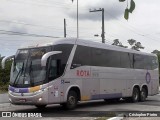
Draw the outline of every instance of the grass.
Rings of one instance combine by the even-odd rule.
[[[8,85],[7,84],[3,86],[0,86],[0,94],[7,93],[8,91]]]
[[[5,90],[1,90],[0,88],[0,94],[6,93],[9,92]]]

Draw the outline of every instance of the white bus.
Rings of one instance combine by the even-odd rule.
[[[2,65],[4,69],[5,65],[5,61],[9,58],[13,57],[14,59],[11,70],[10,78],[9,93],[9,101],[13,104],[20,105],[34,105],[39,108],[43,108],[49,104],[53,104],[57,103],[62,105],[69,109],[74,109],[79,101],[85,101],[102,99],[106,100],[109,99],[130,98],[133,102],[144,101],[150,95],[154,95],[158,94],[159,90],[159,79],[158,62],[156,55],[119,47],[105,44],[99,43],[78,39],[62,39],[46,45],[29,48],[18,49],[15,55],[7,57],[2,60]]]

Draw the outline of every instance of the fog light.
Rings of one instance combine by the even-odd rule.
[[[42,101],[42,98],[39,98],[38,100],[39,102]]]

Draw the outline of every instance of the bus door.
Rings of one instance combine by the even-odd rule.
[[[50,103],[61,102],[61,92],[63,88],[62,89],[61,83],[61,79],[60,81],[62,72],[61,69],[61,60],[59,59],[57,59],[59,55],[54,55],[50,58],[49,62],[48,73],[48,78],[49,82],[48,87],[49,87],[48,92],[48,102]]]

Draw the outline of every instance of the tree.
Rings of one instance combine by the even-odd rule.
[[[127,48],[127,46],[122,45],[122,43],[118,40],[120,39],[115,39],[114,41],[113,39],[113,44],[111,45],[115,45],[121,47]]]
[[[155,50],[152,52],[151,53],[158,55],[156,54],[160,54],[160,51],[159,50]]]
[[[150,52],[157,55],[158,59],[159,67],[159,71],[160,69],[160,51],[159,50],[155,50],[152,52]],[[160,77],[159,78],[159,84],[160,82]],[[160,74],[160,70],[159,72],[159,76]]]
[[[119,2],[123,2],[127,1],[127,6],[124,13],[124,17],[127,21],[129,18],[129,14],[133,12],[135,8],[136,4],[135,4],[134,0],[130,0],[130,6],[128,6],[128,0],[119,0]]]
[[[4,89],[7,90],[10,77],[10,72],[11,68],[12,60],[8,60],[6,63],[6,65],[5,69],[2,69],[2,66],[0,65],[0,87],[2,91]],[[0,63],[1,63],[2,59],[0,59]]]
[[[141,43],[136,41],[137,40],[131,39],[129,39],[128,41],[129,45],[130,43],[131,49],[135,50],[140,51],[140,49],[144,49],[144,48]]]

